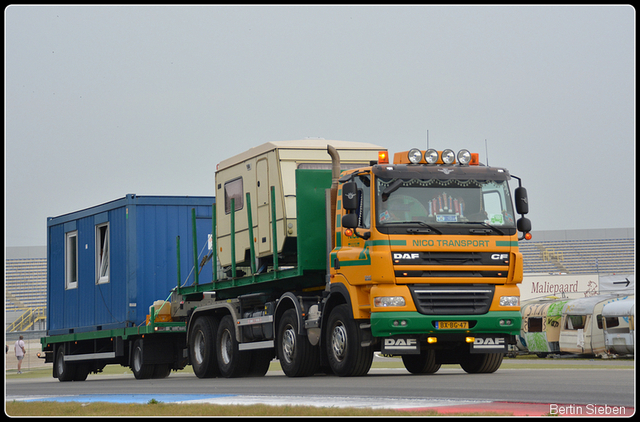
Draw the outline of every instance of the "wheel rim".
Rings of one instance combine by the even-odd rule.
[[[346,327],[342,323],[338,323],[333,329],[332,338],[332,348],[334,356],[338,361],[344,360],[347,343],[347,336]]]
[[[232,352],[232,340],[230,332],[226,330],[222,333],[221,342],[221,356],[224,364],[227,365],[231,362]]]
[[[295,336],[295,332],[292,326],[288,325],[285,330],[283,334],[282,344],[283,356],[287,363],[291,363],[293,359],[293,356],[295,352],[295,346],[296,341]]]
[[[204,335],[201,331],[197,331],[196,337],[194,341],[194,345],[195,359],[198,364],[202,364],[204,362],[205,346],[206,346],[205,342]]]

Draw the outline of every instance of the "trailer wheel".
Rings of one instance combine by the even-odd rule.
[[[152,378],[156,379],[160,379],[165,378],[169,376],[171,372],[171,369],[168,364],[156,364],[154,366]]]
[[[90,371],[90,364],[85,362],[86,363],[80,363],[75,365],[75,374],[73,380],[76,381],[85,381]]]
[[[441,365],[442,364],[436,363],[436,354],[434,350],[424,350],[418,355],[403,355],[402,360],[405,367],[411,374],[432,374],[436,372],[440,369]]]
[[[277,337],[277,345],[278,355],[283,372],[290,377],[300,377],[311,376],[318,370],[320,362],[320,350],[318,346],[311,345],[306,337],[298,334],[298,325],[299,321],[295,309],[288,309],[282,316],[278,324]]]
[[[189,344],[190,362],[193,368],[194,372],[198,378],[210,378],[215,377],[219,374],[218,363],[215,350],[216,338],[216,334],[218,327],[218,320],[212,316],[203,316],[196,319],[190,335]]]
[[[367,374],[371,366],[373,359],[373,346],[361,347],[362,338],[361,333],[356,321],[351,316],[350,306],[346,304],[342,304],[333,309],[328,319],[326,348],[327,346],[327,355],[330,366],[334,373],[339,376],[361,376]]]
[[[504,354],[500,353],[470,354],[464,357],[460,363],[460,365],[465,372],[470,373],[493,373],[500,367],[503,360]]]
[[[250,352],[240,352],[238,342],[235,335],[235,325],[231,315],[226,315],[221,320],[217,331],[216,342],[216,351],[219,369],[222,376],[226,378],[231,378],[240,377],[246,375],[249,368],[250,360],[251,356]]]
[[[134,344],[132,353],[132,357],[131,368],[133,372],[136,379],[147,379],[152,378],[154,369],[154,365],[145,364],[143,358],[142,341],[141,339],[137,339]]]
[[[55,374],[60,382],[64,382],[69,381],[73,381],[75,377],[76,373],[76,366],[65,362],[64,357],[64,346],[60,345],[57,350],[55,364]]]

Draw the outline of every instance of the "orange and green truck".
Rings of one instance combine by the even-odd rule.
[[[531,237],[527,195],[519,180],[506,169],[481,165],[477,153],[414,149],[396,154],[391,162],[387,148],[364,143],[308,139],[266,143],[219,163],[215,175],[215,194],[206,257],[193,259],[194,279],[176,284],[167,297],[163,319],[151,308],[147,323],[135,331],[110,333],[119,347],[117,354],[82,348],[86,360],[97,352],[109,357],[102,364],[117,363],[132,368],[136,378],[150,378],[159,372],[153,368],[180,369],[189,363],[199,378],[216,377],[263,376],[276,357],[287,377],[310,376],[319,372],[348,376],[366,375],[376,352],[400,357],[409,373],[435,373],[442,364],[459,364],[467,373],[489,373],[498,370],[509,345],[515,343],[521,327],[519,288],[523,273],[522,255],[517,248],[520,241]],[[44,353],[51,362],[57,360],[56,350],[71,350],[64,339],[54,335],[42,339]],[[60,361],[60,371],[82,363],[71,354]],[[93,332],[72,340],[88,343],[101,335]],[[509,184],[513,177],[519,182],[513,191]],[[171,350],[171,356],[163,356],[162,350]]]

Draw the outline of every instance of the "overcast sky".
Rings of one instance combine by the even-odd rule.
[[[508,168],[528,189],[533,230],[550,230],[635,227],[635,73],[635,10],[628,6],[473,7],[467,6],[342,6],[82,7],[12,6],[5,9],[5,245],[10,246],[46,245],[46,219],[134,194],[214,196],[214,170],[219,161],[265,142],[313,137],[373,143],[387,147],[391,153],[417,147],[425,149],[428,130],[430,147],[478,151],[484,163],[486,138],[490,165]]]

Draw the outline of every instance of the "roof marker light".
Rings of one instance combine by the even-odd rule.
[[[379,151],[378,154],[378,164],[389,164],[389,156],[387,152],[388,151]]]

